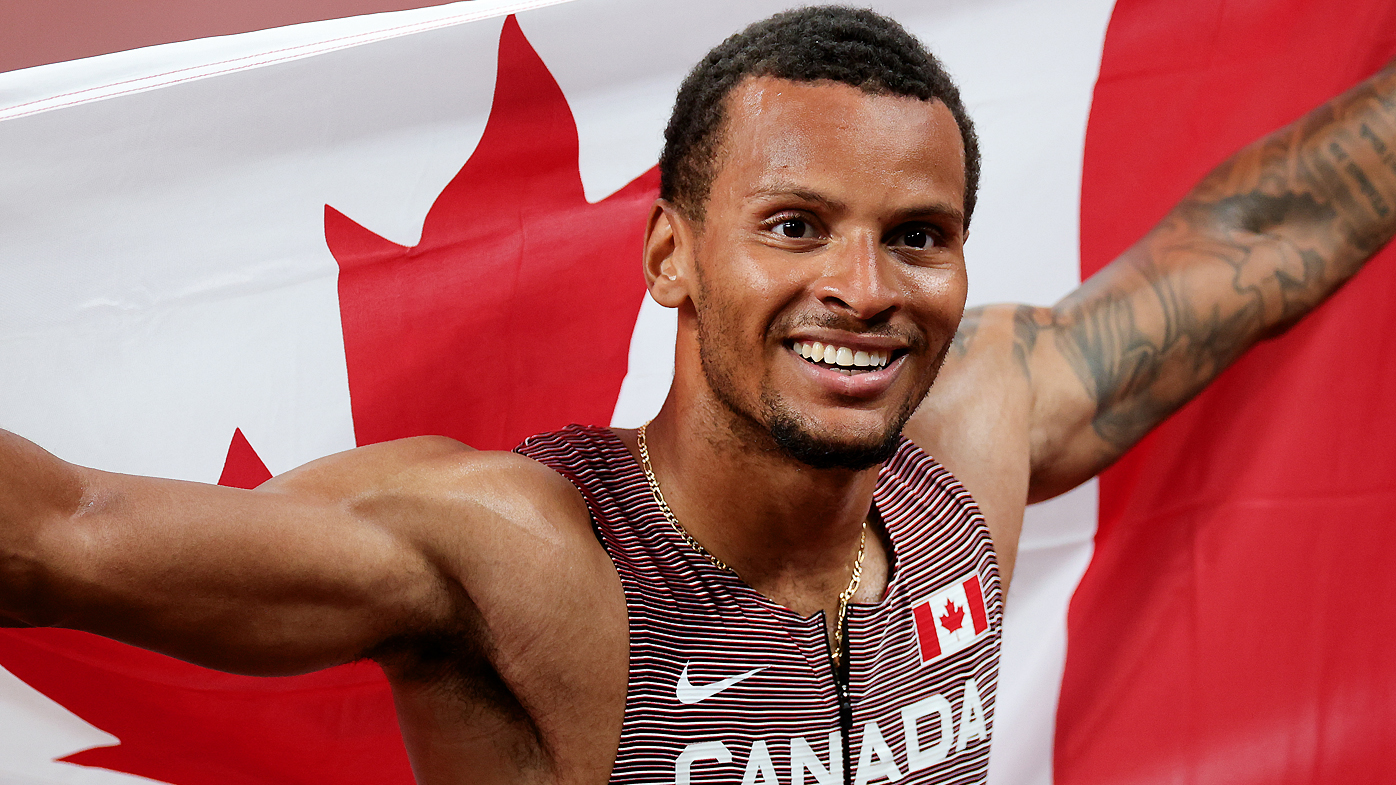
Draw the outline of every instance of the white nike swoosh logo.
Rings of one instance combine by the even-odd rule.
[[[703,685],[693,685],[688,678],[689,663],[686,663],[676,685],[676,696],[679,702],[685,704],[695,704],[712,697],[748,678],[764,670],[767,666],[763,666],[722,680]]]

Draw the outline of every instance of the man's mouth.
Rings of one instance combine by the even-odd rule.
[[[792,346],[792,350],[808,362],[849,375],[871,372],[887,366],[893,356],[893,352],[884,350],[870,351],[824,343],[796,341]]]

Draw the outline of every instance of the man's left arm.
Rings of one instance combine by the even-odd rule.
[[[1052,308],[1016,308],[1013,319],[1015,349],[1029,388],[1030,501],[1057,495],[1096,475],[1214,378],[1251,345],[1288,327],[1330,295],[1396,234],[1396,68],[1396,63],[1288,126],[1252,144],[1215,169],[1144,238]]]

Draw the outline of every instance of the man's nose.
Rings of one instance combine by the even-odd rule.
[[[825,258],[823,274],[816,286],[816,294],[826,306],[863,321],[874,321],[895,311],[901,304],[901,291],[896,280],[892,262],[877,235],[860,233],[837,244]]]

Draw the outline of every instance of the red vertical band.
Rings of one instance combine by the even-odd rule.
[[[976,635],[985,631],[988,626],[985,605],[979,578],[976,574],[963,582],[963,586],[967,599],[974,630]]]
[[[1396,571],[1391,570],[1391,521],[1396,515],[1396,412],[1385,392],[1396,389],[1396,249],[1389,248],[1328,302],[1282,336],[1259,344],[1101,476],[1098,533],[1089,567],[1070,603],[1066,660],[1055,737],[1055,783],[1066,785],[1169,781],[1209,785],[1292,785],[1396,782],[1396,701]],[[1339,5],[1292,0],[1118,0],[1109,26],[1085,143],[1080,235],[1083,275],[1096,271],[1139,240],[1205,173],[1242,146],[1293,120],[1383,66],[1396,52],[1396,6],[1387,0],[1349,0]]]
[[[936,621],[930,603],[926,602],[913,608],[913,612],[918,640],[920,645],[920,651],[923,662],[929,662],[942,654],[936,629]]]

